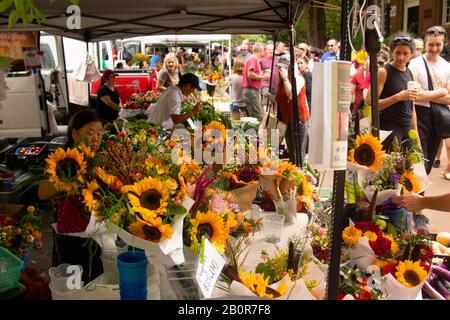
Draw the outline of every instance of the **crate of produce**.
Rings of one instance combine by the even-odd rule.
[[[0,246],[0,293],[13,289],[19,286],[20,273],[24,263],[21,259],[10,252],[6,249]]]
[[[15,169],[19,168],[27,170],[31,166],[40,166],[43,162],[45,158],[48,154],[48,143],[31,143],[29,144],[19,145],[14,147],[6,154],[7,162],[8,167]]]

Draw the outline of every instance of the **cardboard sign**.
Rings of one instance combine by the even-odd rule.
[[[217,281],[226,262],[212,245],[206,238],[205,243],[203,265],[199,256],[198,267],[196,277],[198,283],[204,297],[206,298],[210,298],[212,294],[215,285]]]

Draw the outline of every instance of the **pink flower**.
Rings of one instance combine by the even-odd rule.
[[[220,194],[215,194],[211,202],[211,209],[217,213],[221,213],[226,209],[228,208],[228,202],[225,200],[224,200],[222,195]]]

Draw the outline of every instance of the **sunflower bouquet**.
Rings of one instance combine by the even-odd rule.
[[[95,187],[90,181],[90,177],[94,175],[95,165],[99,160],[90,149],[83,144],[80,145],[65,149],[59,148],[46,159],[47,166],[45,172],[48,176],[48,180],[52,183],[59,195],[56,200],[58,207],[57,232],[62,233],[71,233],[84,232],[90,220],[90,211],[83,204],[85,190],[89,190]]]
[[[297,200],[296,196],[297,192],[297,184],[302,178],[300,173],[296,166],[288,161],[274,160],[274,161],[269,158],[262,162],[258,169],[260,173],[260,180],[265,192],[269,193],[278,213],[285,216],[287,224],[295,221],[297,209]]]
[[[89,183],[90,188],[84,192],[86,205],[96,212],[97,218],[106,221],[110,229],[119,235],[125,242],[158,255],[163,259],[168,258],[177,263],[181,263],[185,260],[182,254],[183,240],[183,220],[192,203],[187,196],[186,179],[190,178],[186,164],[173,162],[172,157],[171,141],[149,134],[145,129],[133,134],[129,131],[122,131],[108,138],[105,149],[101,153],[102,161],[94,169],[94,177]]]

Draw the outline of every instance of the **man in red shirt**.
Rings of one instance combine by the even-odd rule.
[[[243,84],[244,88],[243,93],[243,98],[249,117],[253,117],[258,119],[258,121],[261,121],[263,116],[262,112],[260,95],[260,91],[262,87],[262,80],[269,80],[270,74],[267,73],[263,74],[260,62],[264,52],[264,43],[256,42],[253,47],[254,53],[249,57],[245,63],[243,74]]]

